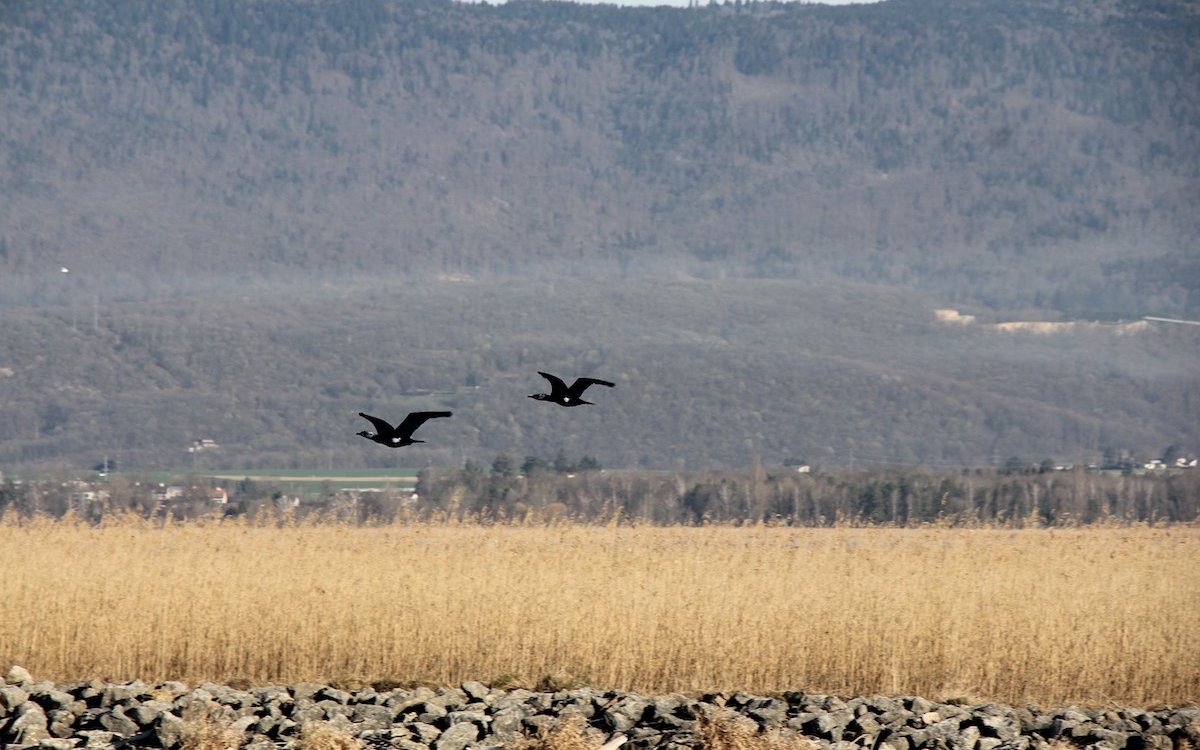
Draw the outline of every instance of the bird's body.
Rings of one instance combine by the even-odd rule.
[[[396,448],[426,441],[413,439],[412,435],[427,419],[451,417],[452,413],[448,411],[436,412],[414,412],[407,415],[404,420],[394,427],[384,420],[359,411],[359,416],[368,419],[375,427],[376,433],[372,434],[365,430],[358,432],[358,435],[386,446]]]
[[[571,407],[593,403],[582,399],[583,392],[591,385],[600,385],[608,387],[614,387],[614,383],[598,379],[583,377],[576,379],[572,385],[568,387],[563,380],[554,375],[539,371],[539,375],[545,378],[551,384],[551,394],[535,394],[528,397],[542,401],[550,401],[566,407]]]

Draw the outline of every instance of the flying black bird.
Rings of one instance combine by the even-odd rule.
[[[552,392],[548,394],[535,394],[528,397],[542,401],[551,401],[562,406],[570,407],[592,403],[581,398],[583,392],[591,385],[600,385],[608,387],[614,387],[614,383],[598,379],[583,377],[576,379],[569,389],[561,379],[551,374],[539,371],[539,375],[547,379],[551,383]]]
[[[386,446],[395,448],[423,442],[412,438],[412,434],[428,419],[437,418],[451,417],[452,413],[448,411],[437,412],[414,412],[407,415],[404,420],[393,428],[389,423],[379,418],[360,412],[359,415],[371,421],[377,432],[372,434],[365,430],[358,432],[358,435]]]

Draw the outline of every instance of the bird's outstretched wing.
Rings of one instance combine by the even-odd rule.
[[[591,385],[600,385],[608,387],[615,387],[614,383],[607,381],[591,378],[583,377],[575,380],[569,391],[570,395],[577,398],[581,396],[584,391]]]
[[[375,427],[377,434],[385,436],[390,435],[393,429],[390,424],[382,419],[369,415],[365,413],[359,412],[359,416],[368,419]]]
[[[548,380],[552,389],[551,395],[556,397],[568,391],[567,387],[563,380],[554,375],[544,372],[539,371],[538,374]]]
[[[396,434],[401,436],[410,437],[426,420],[434,418],[443,418],[452,416],[452,412],[446,411],[428,411],[424,412],[415,412],[408,414],[405,418],[396,428]]]

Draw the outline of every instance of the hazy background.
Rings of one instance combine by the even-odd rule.
[[[0,4],[0,467],[88,467],[107,456],[128,467],[444,466],[498,455],[590,455],[606,466],[677,468],[808,461],[827,466],[922,464],[937,467],[997,465],[1011,458],[1073,462],[1200,450],[1200,327],[1128,323],[1147,315],[1200,318],[1200,96],[1200,7],[1188,1],[902,0],[855,6],[749,3],[658,9],[518,1],[492,7],[427,0],[138,2],[81,0]],[[396,419],[419,408],[451,408],[456,416],[421,428],[427,444],[392,452],[357,437],[360,410]],[[544,385],[536,370],[613,379],[591,407],[563,410],[526,399]],[[197,454],[186,449],[203,437],[222,447]],[[1065,325],[1003,327],[1014,320]]]

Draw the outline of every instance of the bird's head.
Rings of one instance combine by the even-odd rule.
[[[550,394],[533,394],[528,397],[536,400],[543,401],[551,400]]]
[[[370,439],[374,436],[372,434],[365,430],[355,433],[359,436]]]

